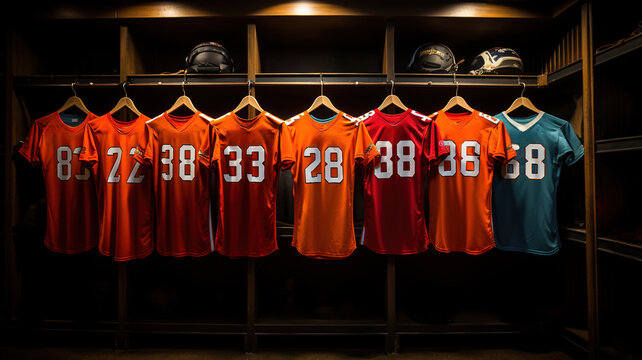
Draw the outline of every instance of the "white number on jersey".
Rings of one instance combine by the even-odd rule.
[[[539,180],[544,178],[545,174],[545,147],[541,144],[530,144],[525,147],[525,157],[526,161],[525,168],[525,174],[528,179]],[[505,179],[516,179],[520,176],[519,163],[515,158],[506,164],[502,169],[502,174]],[[517,145],[513,145],[516,150],[520,150]]]
[[[479,158],[481,146],[477,141],[465,141],[461,144],[460,155],[461,153],[460,168],[460,172],[463,176],[470,177],[475,177],[479,175],[480,167],[480,163]],[[457,161],[455,160],[457,149],[456,144],[450,140],[444,140],[444,145],[448,147],[449,153],[447,157],[439,163],[438,170],[440,175],[446,177],[450,177],[455,175],[457,171]],[[470,150],[472,150],[472,154],[469,154]],[[468,168],[472,165],[472,169]]]
[[[502,176],[506,179],[514,179],[518,178],[520,174],[520,170],[519,163],[516,158],[514,158],[501,167],[502,171]],[[520,148],[518,144],[512,144],[512,148],[517,152]]]
[[[167,154],[166,158],[161,156],[160,161],[162,165],[167,165],[167,172],[161,172],[161,178],[166,181],[172,180],[173,176],[173,166],[172,161],[174,157],[174,152],[172,146],[167,144],[161,145],[161,154]]]
[[[242,161],[243,151],[239,146],[233,145],[229,145],[224,149],[223,153],[226,157],[233,153],[235,154],[235,158],[228,160],[228,168],[234,168],[234,175],[228,174],[223,175],[225,182],[240,182],[243,176],[242,173]],[[257,155],[257,159],[252,161],[252,166],[256,168],[258,175],[254,176],[251,172],[246,175],[249,182],[262,182],[265,178],[265,149],[261,146],[249,146],[246,150],[246,155],[251,156],[255,153]]]
[[[179,176],[182,180],[187,181],[192,181],[195,176],[195,165],[196,153],[195,149],[193,145],[182,145],[179,150]],[[189,167],[189,171],[186,171],[188,167]]]
[[[66,146],[61,146],[56,150],[57,160],[57,176],[60,180],[65,181],[69,180],[71,177],[71,167],[72,155],[80,155],[82,147],[78,147],[74,148],[73,153],[70,147]],[[74,175],[74,179],[81,181],[88,180],[90,176],[90,170],[83,166],[83,173]]]
[[[305,183],[321,183],[323,177],[324,175],[327,183],[341,183],[343,180],[343,155],[342,150],[338,147],[329,147],[324,150],[324,162],[325,162],[323,174],[312,175],[321,162],[321,149],[314,147],[309,147],[304,150],[304,157],[314,157],[313,161],[305,168]],[[333,169],[336,169],[336,175],[333,175]],[[337,159],[332,159],[334,154]]]
[[[397,172],[400,177],[412,177],[415,173],[415,147],[413,142],[409,140],[402,140],[397,143],[396,150],[398,159],[397,164]],[[384,179],[390,178],[393,174],[392,149],[392,143],[389,141],[380,141],[375,144],[381,155],[380,162],[375,167],[374,173],[377,178]],[[385,165],[385,171],[382,170],[382,165]]]
[[[480,144],[475,141],[464,141],[461,146],[461,164],[460,171],[463,176],[472,177],[478,176],[479,172],[479,164]],[[468,169],[468,164],[472,164],[473,169],[471,170]],[[472,149],[472,154],[473,155],[469,154],[469,149]]]
[[[443,143],[448,148],[449,152],[447,156],[442,160],[438,166],[438,170],[440,175],[446,177],[454,176],[456,172],[456,163],[455,159],[456,151],[456,146],[454,142],[450,140],[444,140]]]
[[[120,180],[120,176],[118,172],[120,166],[122,155],[122,149],[119,147],[110,147],[107,151],[107,155],[110,156],[116,155],[116,159],[109,174],[107,181],[109,183],[118,183]],[[142,183],[144,179],[144,175],[137,175],[138,171],[140,167],[140,163],[136,162],[132,169],[127,179],[127,183]],[[135,154],[135,147],[130,149],[129,155],[132,156]]]

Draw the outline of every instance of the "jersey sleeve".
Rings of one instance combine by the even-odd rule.
[[[218,137],[218,133],[215,127],[211,124],[210,124],[207,131],[204,133],[203,137],[199,151],[199,161],[204,165],[208,167],[214,167],[217,163],[219,159],[220,150]]]
[[[561,164],[572,165],[581,159],[584,154],[584,149],[578,137],[569,123],[565,123],[561,128],[558,137],[558,151],[556,155],[555,162]]]
[[[33,166],[37,165],[41,163],[40,150],[41,141],[42,137],[42,128],[38,122],[34,122],[34,123],[31,127],[23,144],[19,149],[19,153],[29,161]]]
[[[141,138],[135,149],[134,158],[137,162],[148,165],[153,163],[153,155],[156,147],[155,144],[155,137],[154,132],[148,124],[146,124],[144,130],[144,134]]]
[[[277,161],[282,169],[289,169],[294,165],[295,161],[295,157],[293,145],[292,136],[290,129],[286,124],[281,124],[279,134],[279,146],[278,157]]]
[[[355,160],[360,162],[365,165],[369,164],[371,162],[380,156],[380,155],[373,142],[363,122],[359,122],[358,124],[355,153]]]
[[[438,127],[434,121],[430,120],[430,125],[426,127],[426,133],[424,134],[422,148],[423,155],[422,160],[424,164],[428,165],[440,160],[447,154],[448,154],[448,150],[445,146]]]
[[[79,157],[80,161],[93,165],[98,162],[98,153],[96,145],[95,137],[94,132],[90,126],[85,126],[83,138],[83,146]]]
[[[488,157],[489,161],[496,160],[504,163],[516,157],[516,153],[512,146],[510,136],[507,131],[503,122],[499,121],[497,125],[491,130],[488,148]]]

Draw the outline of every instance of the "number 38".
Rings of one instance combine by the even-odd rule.
[[[545,157],[545,147],[541,144],[530,144],[525,147],[525,157],[526,161],[525,168],[525,174],[528,179],[539,180],[545,177],[545,165],[544,161]],[[517,179],[520,174],[520,165],[517,159],[513,159],[502,167],[502,176],[506,179]],[[513,143],[514,150],[519,150],[519,146]]]

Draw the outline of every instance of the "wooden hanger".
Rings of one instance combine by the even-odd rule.
[[[386,108],[391,105],[395,105],[396,106],[404,111],[408,109],[402,102],[398,96],[394,95],[394,80],[390,80],[391,84],[391,91],[389,95],[384,99],[382,103],[378,108],[380,111]]]
[[[120,99],[115,106],[111,109],[109,113],[113,115],[113,114],[117,112],[124,107],[128,108],[129,110],[138,116],[140,116],[141,112],[137,109],[132,100],[132,99],[127,96],[127,92],[125,88],[127,82],[123,82],[123,89],[125,96]]]
[[[65,103],[62,106],[62,107],[56,112],[61,113],[70,108],[74,106],[75,106],[80,110],[86,114],[90,112],[84,104],[82,100],[78,97],[74,88],[75,82],[71,84],[72,92],[73,90],[74,95],[67,99]]]
[[[182,87],[183,95],[179,97],[171,108],[165,112],[170,113],[182,106],[184,106],[194,113],[197,113],[198,111],[193,104],[191,100],[188,96],[186,96],[185,88],[184,86],[186,82],[186,77],[187,71],[185,71],[184,75],[184,79],[182,83]]]
[[[252,82],[250,79],[248,82],[248,95],[247,95],[243,98],[239,104],[232,112],[236,113],[241,110],[247,106],[251,106],[252,107],[260,112],[264,112],[264,111],[260,105],[255,97],[251,95],[250,91]]]
[[[457,105],[461,107],[470,112],[474,112],[475,110],[467,104],[467,103],[463,97],[459,96],[458,95],[459,82],[457,81],[456,80],[456,76],[454,72],[453,75],[453,80],[456,86],[456,92],[455,96],[450,99],[446,105],[442,110],[445,112],[450,109]]]
[[[320,73],[321,91],[321,95],[319,96],[314,100],[312,104],[307,110],[308,113],[316,109],[322,105],[323,105],[332,111],[336,113],[337,113],[341,112],[333,105],[331,101],[327,96],[323,95],[323,75],[324,74]]]
[[[538,113],[542,112],[538,108],[534,106],[532,102],[526,97],[523,96],[525,91],[526,85],[524,82],[520,82],[523,86],[522,92],[520,97],[515,100],[507,110],[505,110],[505,113],[509,113],[513,111],[522,106],[534,112]]]

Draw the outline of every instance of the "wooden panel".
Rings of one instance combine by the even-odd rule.
[[[247,24],[247,56],[248,62],[247,67],[248,93],[254,97],[256,93],[255,88],[250,85],[256,81],[256,75],[260,70],[260,60],[258,42],[258,38],[256,28],[256,24]],[[253,118],[256,114],[256,109],[250,106],[248,109],[248,117]]]
[[[145,73],[143,68],[135,46],[129,28],[126,26],[120,26],[120,53],[119,57],[120,61],[120,82],[125,82],[128,75],[140,73]]]
[[[395,40],[394,26],[391,22],[386,24],[386,29],[384,45],[383,71],[386,75],[387,80],[394,80],[395,66]]]
[[[592,34],[592,16],[590,3],[582,4],[581,19],[582,40],[581,45],[582,55],[583,105],[584,125],[583,123],[585,153],[584,157],[585,179],[585,199],[586,251],[587,293],[588,317],[588,335],[589,359],[597,359],[599,348],[598,326],[597,267],[596,207],[595,196],[595,142],[593,109],[594,111],[593,86],[593,57]]]

